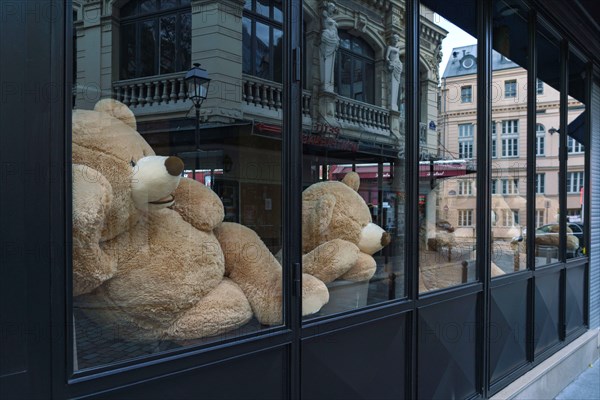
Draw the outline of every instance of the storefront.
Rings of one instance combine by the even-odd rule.
[[[600,325],[600,47],[596,8],[578,0],[577,7],[531,0],[340,0],[333,2],[310,0],[89,0],[18,2],[0,1],[0,35],[2,203],[0,397],[7,398],[381,399],[386,398],[451,399],[489,398]]]

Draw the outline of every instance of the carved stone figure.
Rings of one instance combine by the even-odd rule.
[[[391,45],[387,46],[386,59],[390,74],[389,93],[389,108],[393,111],[398,111],[398,97],[403,66],[400,57],[400,39],[399,35],[395,34],[392,36]]]
[[[333,79],[334,73],[335,57],[339,44],[340,40],[338,35],[337,24],[333,17],[334,13],[338,10],[333,2],[325,2],[323,6],[322,21],[323,29],[321,34],[320,55],[320,67],[322,86],[323,91],[330,92],[334,92],[334,86]]]

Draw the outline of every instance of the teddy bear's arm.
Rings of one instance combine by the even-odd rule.
[[[89,167],[81,165],[73,165],[73,204],[72,220],[73,232],[73,290],[75,296],[90,292],[112,277],[116,271],[116,260],[104,252],[100,247],[101,233],[105,223],[105,217],[112,201],[112,187],[101,173]]]
[[[341,239],[334,239],[318,246],[303,256],[303,272],[307,273],[316,277],[326,283],[328,283],[342,276],[352,269],[359,259],[360,251],[356,245],[348,241]]]
[[[174,194],[175,198],[175,202],[173,207],[182,217],[185,221],[189,223],[197,229],[207,232],[210,232],[222,222],[224,217],[224,207],[219,197],[213,191],[202,184],[194,180],[186,178],[181,178],[180,182]]]

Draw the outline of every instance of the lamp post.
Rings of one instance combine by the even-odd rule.
[[[195,141],[196,164],[193,174],[193,178],[196,179],[196,172],[199,166],[199,136],[200,114],[200,106],[207,97],[210,79],[206,70],[200,67],[200,63],[193,63],[194,67],[187,72],[184,79],[187,87],[187,97],[193,101],[196,112]]]

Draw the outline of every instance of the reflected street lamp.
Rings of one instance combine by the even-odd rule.
[[[200,63],[193,63],[194,67],[187,72],[184,79],[187,89],[187,97],[193,101],[196,112],[195,140],[196,160],[195,169],[193,173],[193,178],[195,179],[196,172],[199,167],[199,136],[200,114],[200,106],[207,97],[210,79],[206,70],[200,67]]]

